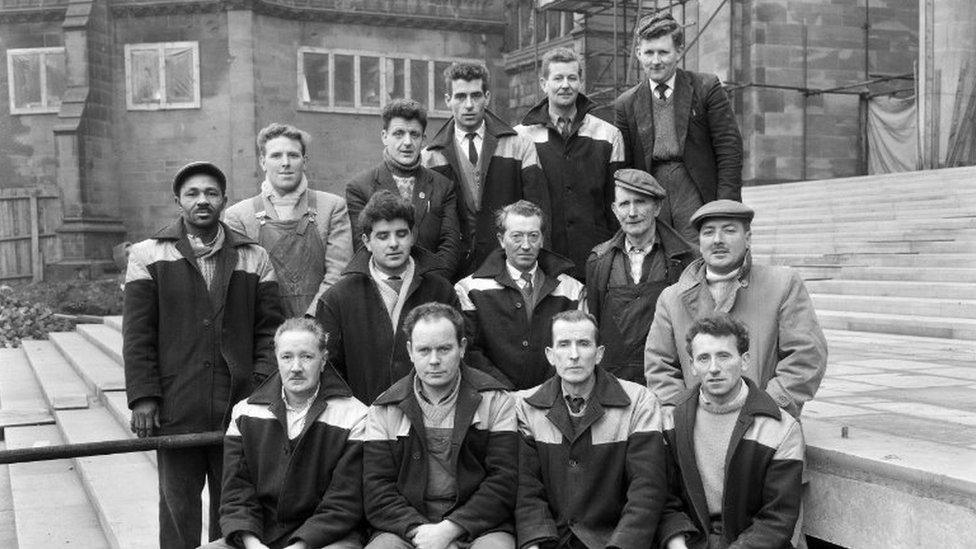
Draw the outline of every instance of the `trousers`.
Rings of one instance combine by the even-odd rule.
[[[161,549],[193,549],[200,545],[202,524],[201,495],[205,482],[209,488],[209,541],[220,537],[219,517],[220,491],[222,476],[223,446],[213,446],[158,450],[157,459],[159,486],[159,540]]]
[[[515,537],[507,532],[490,532],[476,538],[469,542],[458,540],[448,545],[448,549],[515,549]],[[414,545],[409,541],[389,532],[377,532],[364,549],[414,549]]]
[[[677,231],[692,244],[698,243],[698,232],[690,224],[690,216],[703,205],[703,201],[696,185],[682,162],[654,163],[652,176],[665,188],[667,195],[662,202],[662,207],[658,219],[668,224]]]

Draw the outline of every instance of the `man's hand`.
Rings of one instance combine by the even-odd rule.
[[[241,535],[241,541],[245,549],[270,549],[266,545],[261,542],[256,536],[250,533],[245,533]]]
[[[668,540],[667,545],[667,549],[688,549],[685,540],[685,536],[682,534],[680,534],[675,536]]]
[[[414,532],[411,541],[417,549],[447,549],[464,531],[461,527],[449,520],[445,519],[438,523],[434,524],[425,524],[417,527]]]
[[[141,438],[153,435],[155,430],[160,427],[159,414],[159,406],[158,401],[154,398],[142,398],[136,401],[132,409],[130,424],[131,431]]]

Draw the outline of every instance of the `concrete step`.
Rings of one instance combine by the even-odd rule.
[[[811,280],[806,283],[808,291],[815,294],[829,294],[859,296],[882,296],[976,300],[976,278],[973,278],[971,283],[949,282],[930,282],[923,284],[913,281],[889,280]]]
[[[72,460],[47,461],[13,464],[9,466],[10,482],[16,525],[17,546],[21,549],[36,549],[58,547],[77,547],[87,549],[107,549],[111,547],[103,534],[98,518],[87,497]],[[5,433],[7,447],[13,449],[60,444],[65,443],[55,425],[8,428]]]
[[[77,333],[81,335],[113,360],[119,365],[123,365],[122,350],[122,336],[120,332],[113,327],[107,326],[103,324],[81,324],[76,327]]]
[[[853,350],[860,354],[876,353],[889,359],[901,359],[906,358],[922,362],[964,361],[971,360],[976,354],[976,341],[968,340],[850,331],[824,328],[824,333],[831,351],[830,363],[836,361],[835,351],[842,352]]]
[[[876,190],[867,190],[855,194],[841,193],[835,197],[812,196],[795,196],[780,190],[780,194],[770,194],[766,196],[760,196],[743,193],[743,201],[758,211],[771,212],[784,209],[818,211],[842,211],[855,206],[883,210],[891,210],[910,211],[914,209],[929,209],[941,207],[952,211],[952,204],[976,204],[976,187],[968,189],[963,189],[950,193],[945,193],[931,188],[907,190],[895,196],[880,193]]]
[[[90,340],[77,332],[49,333],[50,341],[55,345],[87,385],[91,393],[96,393],[107,391],[125,391],[124,371],[120,364],[93,344]]]
[[[15,515],[8,465],[0,465],[0,547],[4,547],[12,549],[18,549]],[[0,440],[0,451],[7,449],[6,444]]]
[[[865,252],[899,254],[976,254],[976,240],[926,240],[920,239],[883,241],[831,240],[826,238],[822,239],[806,239],[802,241],[786,238],[777,241],[752,241],[752,252],[759,254],[844,254]]]
[[[866,332],[878,332],[884,334],[895,334],[924,337],[969,340],[976,340],[976,320],[970,319],[944,318],[913,315],[883,314],[876,313],[826,310],[817,308],[817,315],[821,326],[826,329]]]
[[[972,300],[910,297],[891,297],[866,295],[811,294],[815,306],[818,310],[847,311],[887,314],[906,314],[957,319],[976,319],[976,301]]]
[[[976,184],[976,168],[969,167],[943,169],[818,180],[799,181],[772,185],[750,186],[743,188],[743,194],[745,198],[759,199],[786,196],[798,198],[814,198],[818,200],[830,200],[863,194],[899,196],[903,193],[913,190],[938,189],[948,194],[972,189]]]
[[[122,315],[116,316],[109,316],[103,317],[104,325],[108,326],[120,332],[122,331]]]
[[[87,408],[89,404],[89,400],[87,387],[54,345],[50,341],[30,340],[23,340],[22,345],[29,362],[38,381],[47,403],[53,409]]]
[[[80,477],[110,546],[114,548],[125,548],[154,547],[158,545],[158,521],[157,516],[158,486],[156,469],[143,452],[74,458]],[[108,410],[101,406],[94,406],[83,410],[64,410],[56,412],[57,422],[64,438],[69,444],[122,439],[130,436],[116,422]]]
[[[871,267],[908,267],[924,269],[940,269],[945,268],[970,270],[976,268],[976,254],[966,253],[952,254],[922,253],[868,253],[862,252],[825,254],[807,253],[776,253],[768,251],[753,254],[753,259],[762,264],[787,265],[797,266],[804,265],[813,265],[822,266],[829,265]]]
[[[893,227],[902,222],[909,223],[922,222],[927,219],[967,219],[973,217],[971,206],[961,210],[959,205],[955,204],[921,209],[904,211],[880,209],[871,209],[867,206],[843,210],[779,209],[766,211],[756,210],[755,223],[760,224],[767,224],[771,226],[814,223],[819,221],[827,224],[875,221],[888,224]]]
[[[901,267],[875,267],[832,265],[797,265],[793,267],[800,271],[804,278],[810,281],[817,279],[853,280],[866,281],[890,281],[948,283],[970,283],[976,280],[976,268],[923,268]]]
[[[864,222],[859,220],[825,225],[822,220],[800,223],[785,223],[776,224],[766,223],[759,219],[754,222],[751,228],[754,239],[773,234],[815,233],[820,234],[869,234],[873,232],[883,234],[903,232],[907,235],[921,234],[925,235],[934,234],[955,234],[955,231],[963,231],[976,230],[976,217],[955,217],[923,220],[876,221]]]
[[[47,409],[47,403],[25,353],[22,348],[0,348],[0,402],[0,409],[9,410],[28,410]]]

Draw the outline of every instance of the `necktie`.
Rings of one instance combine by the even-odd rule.
[[[663,101],[666,100],[666,91],[670,88],[666,83],[662,83],[657,86],[656,90],[658,94],[659,99]]]
[[[533,305],[534,307],[532,276],[529,272],[522,272],[520,277],[524,282],[522,287],[522,291],[526,305],[530,311]]]
[[[478,162],[478,153],[475,144],[475,138],[478,134],[475,132],[470,132],[466,134],[466,138],[469,140],[468,150],[468,154],[469,160],[473,166],[477,166]]]
[[[571,125],[572,125],[570,118],[559,117],[557,122],[558,128],[560,133],[564,140],[568,140],[570,136]]]
[[[400,290],[402,287],[403,281],[400,276],[389,276],[385,281],[391,288],[399,294]]]
[[[581,413],[585,404],[585,399],[582,397],[576,397],[568,395],[565,395],[565,398],[571,413],[577,415]]]

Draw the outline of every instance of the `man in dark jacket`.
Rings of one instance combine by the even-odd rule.
[[[504,207],[496,216],[497,238],[502,248],[492,252],[478,270],[455,285],[467,323],[470,346],[469,364],[492,375],[511,389],[527,389],[543,382],[551,376],[551,367],[545,360],[543,351],[549,340],[549,322],[554,313],[581,307],[585,294],[583,285],[567,274],[573,264],[562,256],[543,249],[543,213],[538,206],[523,200]]]
[[[560,549],[645,549],[651,547],[667,496],[667,472],[660,406],[652,393],[641,385],[618,379],[597,366],[601,360],[604,348],[598,344],[596,319],[583,311],[557,313],[552,320],[552,344],[544,351],[557,374],[537,388],[521,393],[517,406],[520,435],[518,500],[516,511],[519,549],[555,548]]]
[[[469,546],[475,549],[514,549],[513,520],[517,481],[517,436],[513,399],[496,379],[462,364],[466,345],[462,316],[456,309],[440,303],[429,303],[412,310],[403,325],[414,370],[381,395],[369,409],[364,464],[364,497],[367,517],[375,532],[368,549],[444,549]]]
[[[751,366],[749,354],[749,335],[745,325],[725,313],[700,318],[692,326],[685,340],[700,384],[682,394],[672,414],[665,417],[665,433],[673,462],[671,484],[673,492],[681,494],[683,506],[667,506],[662,517],[659,537],[667,549],[790,548],[800,510],[804,444],[800,423],[783,411],[771,397],[742,375]]]
[[[182,218],[148,239],[131,246],[126,276],[123,321],[123,355],[128,403],[132,411],[131,428],[139,437],[226,430],[233,404],[247,396],[259,382],[274,372],[273,335],[282,319],[278,287],[267,252],[254,241],[220,223],[219,216],[226,203],[226,177],[214,164],[196,161],[181,168],[174,178],[173,190]],[[210,540],[219,538],[218,511],[220,496],[222,448],[218,446],[158,450],[160,546],[168,548],[193,548],[199,546],[201,523],[201,493],[206,479],[210,495]]]
[[[454,63],[444,73],[445,84],[449,92],[444,99],[454,115],[431,140],[423,157],[424,165],[448,177],[457,184],[461,233],[461,263],[459,277],[468,275],[482,263],[491,251],[497,247],[493,219],[496,210],[520,199],[532,201],[542,208],[547,218],[551,213],[549,193],[534,145],[528,140],[519,136],[509,125],[487,110],[490,98],[488,69],[482,64]]]
[[[684,46],[684,31],[669,13],[661,12],[643,17],[635,27],[635,53],[647,78],[622,94],[615,103],[615,123],[623,135],[626,166],[651,172],[668,192],[661,218],[690,241],[696,241],[696,231],[689,224],[690,215],[702,204],[718,199],[741,200],[742,140],[732,108],[725,91],[715,75],[677,69]]]
[[[460,248],[458,218],[455,183],[446,177],[421,165],[421,146],[427,125],[427,112],[419,102],[406,99],[396,99],[387,104],[382,111],[383,127],[381,135],[384,146],[382,163],[356,176],[346,187],[346,197],[353,226],[353,234],[360,234],[357,225],[358,215],[372,195],[381,190],[389,190],[412,202],[415,215],[415,244],[433,252],[442,265],[437,271],[449,280],[453,279],[459,260]],[[362,248],[361,240],[354,239],[355,249]]]
[[[259,547],[293,549],[327,548],[334,549],[357,549],[362,547],[362,453],[365,430],[366,407],[353,397],[348,387],[327,364],[327,335],[313,318],[290,318],[276,332],[275,347],[279,375],[273,376],[247,399],[235,405],[231,422],[225,437],[224,472],[220,524],[225,538],[207,545],[203,549],[222,549]]]
[[[412,203],[385,189],[372,196],[358,217],[358,223],[364,248],[357,252],[337,284],[327,291],[318,304],[316,317],[330,335],[329,352],[331,363],[349,384],[355,397],[364,403],[371,402],[395,381],[411,371],[405,345],[405,337],[400,329],[405,314],[417,305],[433,301],[459,306],[450,282],[432,271],[439,265],[432,253],[414,245],[414,209]]]
[[[577,54],[569,48],[556,48],[543,55],[541,86],[547,97],[527,113],[515,130],[522,136],[534,142],[542,168],[548,183],[551,202],[551,249],[569,258],[575,264],[569,275],[584,282],[586,258],[593,246],[610,238],[616,229],[617,221],[610,209],[613,196],[613,173],[623,166],[624,157],[622,136],[616,127],[593,114],[596,105],[581,93],[582,65]]]
[[[600,339],[606,349],[604,367],[619,378],[644,384],[644,347],[658,297],[666,287],[676,282],[683,270],[695,257],[694,249],[673,229],[657,218],[666,192],[651,175],[641,170],[623,169],[615,172],[615,188],[612,209],[622,228],[614,237],[594,248],[587,262],[587,309],[599,319]]]

